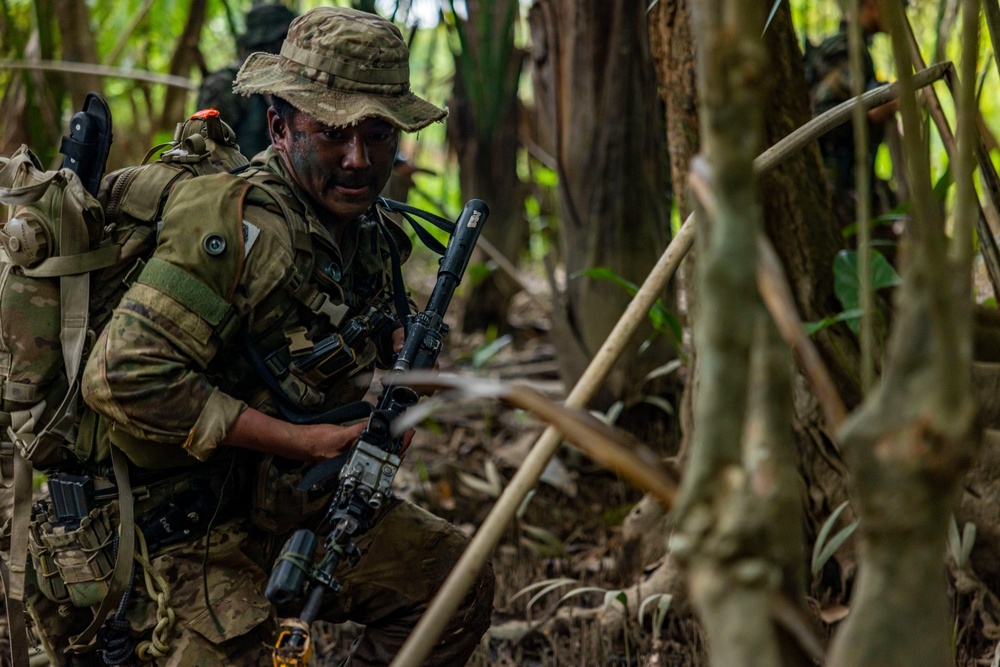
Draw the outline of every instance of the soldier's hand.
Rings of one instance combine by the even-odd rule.
[[[357,441],[365,427],[365,422],[348,426],[342,426],[326,424],[313,425],[308,428],[315,429],[308,439],[310,446],[307,453],[308,458],[298,459],[310,462],[319,462],[329,458],[333,458],[349,450]]]

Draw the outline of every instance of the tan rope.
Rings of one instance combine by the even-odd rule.
[[[169,605],[169,591],[166,582],[155,570],[150,562],[146,543],[143,533],[137,527],[136,532],[140,546],[139,553],[135,554],[135,560],[142,567],[145,584],[148,593],[157,606],[156,613],[157,622],[153,630],[151,640],[142,641],[137,645],[136,654],[143,660],[150,660],[165,657],[169,651],[169,637],[176,621],[174,610]]]

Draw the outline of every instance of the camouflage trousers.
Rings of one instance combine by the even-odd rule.
[[[8,625],[5,605],[0,604],[0,667],[9,667],[11,663],[11,650],[9,639]],[[10,518],[13,502],[12,493],[7,492],[7,488],[3,486],[0,490],[0,527]],[[9,471],[0,471],[0,483],[5,484],[10,478]],[[0,544],[0,550],[6,553],[9,549],[9,544]]]
[[[275,612],[263,595],[272,563],[282,545],[276,537],[249,527],[245,518],[226,522],[197,542],[171,547],[151,560],[154,568],[165,581],[176,621],[167,639],[169,650],[164,657],[138,663],[161,667],[266,665],[271,663],[270,649],[276,638]],[[344,585],[340,594],[327,596],[318,619],[336,623],[350,620],[365,626],[345,664],[350,666],[389,665],[468,542],[467,537],[448,522],[408,502],[395,500],[382,512],[374,527],[357,542],[362,555],[357,567],[340,566],[335,576]],[[456,666],[465,664],[490,624],[494,589],[493,572],[488,566],[460,606],[425,665]],[[91,619],[90,611],[55,604],[37,596],[32,599],[32,618],[54,665],[104,665],[97,653],[68,656],[61,650]],[[138,572],[126,616],[135,636],[148,639],[157,622],[156,607]]]

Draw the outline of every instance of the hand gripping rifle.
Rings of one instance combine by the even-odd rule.
[[[473,199],[466,204],[441,260],[436,282],[425,310],[411,317],[404,345],[391,369],[382,379],[382,391],[365,428],[341,468],[336,458],[313,467],[303,478],[303,488],[314,488],[337,476],[339,485],[321,526],[328,531],[323,543],[325,552],[317,564],[313,562],[320,538],[308,528],[296,531],[284,546],[271,575],[265,594],[269,601],[279,606],[289,604],[308,588],[308,597],[298,617],[284,619],[273,653],[274,667],[306,667],[311,654],[310,624],[317,617],[326,591],[338,592],[341,586],[333,574],[343,560],[353,567],[361,557],[354,540],[369,530],[377,511],[392,496],[392,483],[401,461],[402,438],[393,436],[390,429],[392,421],[420,399],[416,391],[400,383],[400,374],[412,369],[427,369],[433,367],[442,348],[442,339],[449,333],[443,317],[466,269],[488,211],[485,202]]]

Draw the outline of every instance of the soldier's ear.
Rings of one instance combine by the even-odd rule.
[[[287,143],[291,137],[291,128],[288,122],[280,116],[273,106],[268,109],[267,115],[268,119],[268,126],[272,144],[276,150],[283,151],[287,149]]]

